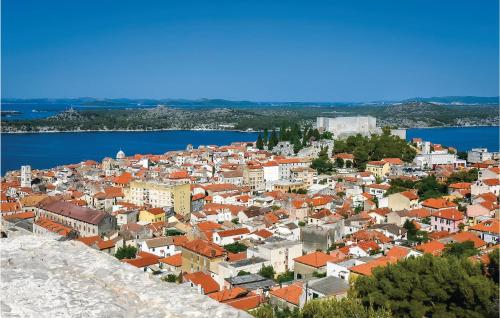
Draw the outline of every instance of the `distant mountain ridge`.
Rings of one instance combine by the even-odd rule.
[[[420,102],[451,105],[455,104],[468,105],[498,105],[499,101],[499,97],[461,96],[445,96],[441,97],[418,97],[406,99],[400,101],[388,100],[375,101],[371,102],[293,102],[289,101],[277,102],[262,101],[258,102],[252,101],[235,101],[223,99],[209,99],[205,98],[199,99],[154,99],[140,98],[136,99],[128,98],[94,98],[90,97],[72,98],[32,98],[28,99],[12,98],[2,98],[1,103],[22,103],[45,104],[52,104],[56,103],[61,104],[89,106],[129,106],[134,107],[141,106],[149,106],[162,104],[175,106],[198,107],[240,107],[263,106],[309,106],[313,105],[324,106],[345,106],[368,105],[378,106],[379,105],[388,105],[402,103]]]

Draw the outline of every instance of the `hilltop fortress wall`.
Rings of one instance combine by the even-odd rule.
[[[333,133],[335,139],[341,139],[353,135],[360,134],[364,136],[369,136],[373,134],[382,134],[382,129],[376,126],[376,118],[371,116],[355,116],[353,117],[338,117],[334,118],[318,117],[316,125],[318,130],[323,131],[328,131]],[[402,129],[395,129],[390,131],[391,133],[401,138],[406,138],[406,130]]]

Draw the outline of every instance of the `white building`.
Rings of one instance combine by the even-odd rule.
[[[334,118],[318,117],[317,120],[317,129],[333,133],[335,138],[339,138],[346,137],[350,135],[354,135],[359,134],[367,136],[373,134],[381,134],[381,129],[376,126],[376,118],[371,116],[357,116],[355,117],[338,117]]]
[[[301,242],[285,240],[273,237],[271,242],[261,245],[256,246],[247,250],[247,257],[260,257],[270,261],[277,275],[288,270],[293,271],[294,265],[294,258],[302,256],[302,244]]]
[[[445,149],[442,151],[435,151],[428,153],[423,152],[423,153],[418,155],[414,158],[413,163],[417,166],[421,168],[427,168],[432,169],[438,165],[452,165],[456,167],[460,166],[465,167],[467,161],[458,159],[457,155],[448,153]]]
[[[29,165],[23,165],[25,166],[21,166],[21,187],[31,187],[32,178],[31,173],[31,166]]]
[[[485,161],[486,160],[491,160],[493,157],[493,153],[489,152],[487,148],[472,148],[467,154],[467,161],[470,163],[481,163]]]

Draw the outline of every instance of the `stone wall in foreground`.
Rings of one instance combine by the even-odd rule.
[[[60,242],[53,239],[30,235],[22,235],[0,240],[1,255],[0,317],[212,317],[251,317],[247,313],[219,303],[206,296],[197,294],[196,290],[185,285],[179,285],[163,282],[130,265],[121,263],[113,257],[88,247],[79,242],[73,241]]]

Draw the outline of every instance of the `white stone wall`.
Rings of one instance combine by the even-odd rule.
[[[163,282],[142,270],[120,262],[114,257],[88,247],[82,243],[75,241],[60,242],[41,236],[23,235],[18,237],[2,239],[0,288],[3,298],[0,316],[5,317],[176,317],[221,317],[252,317],[245,312],[220,303],[206,296],[197,294],[196,289],[186,286]]]

